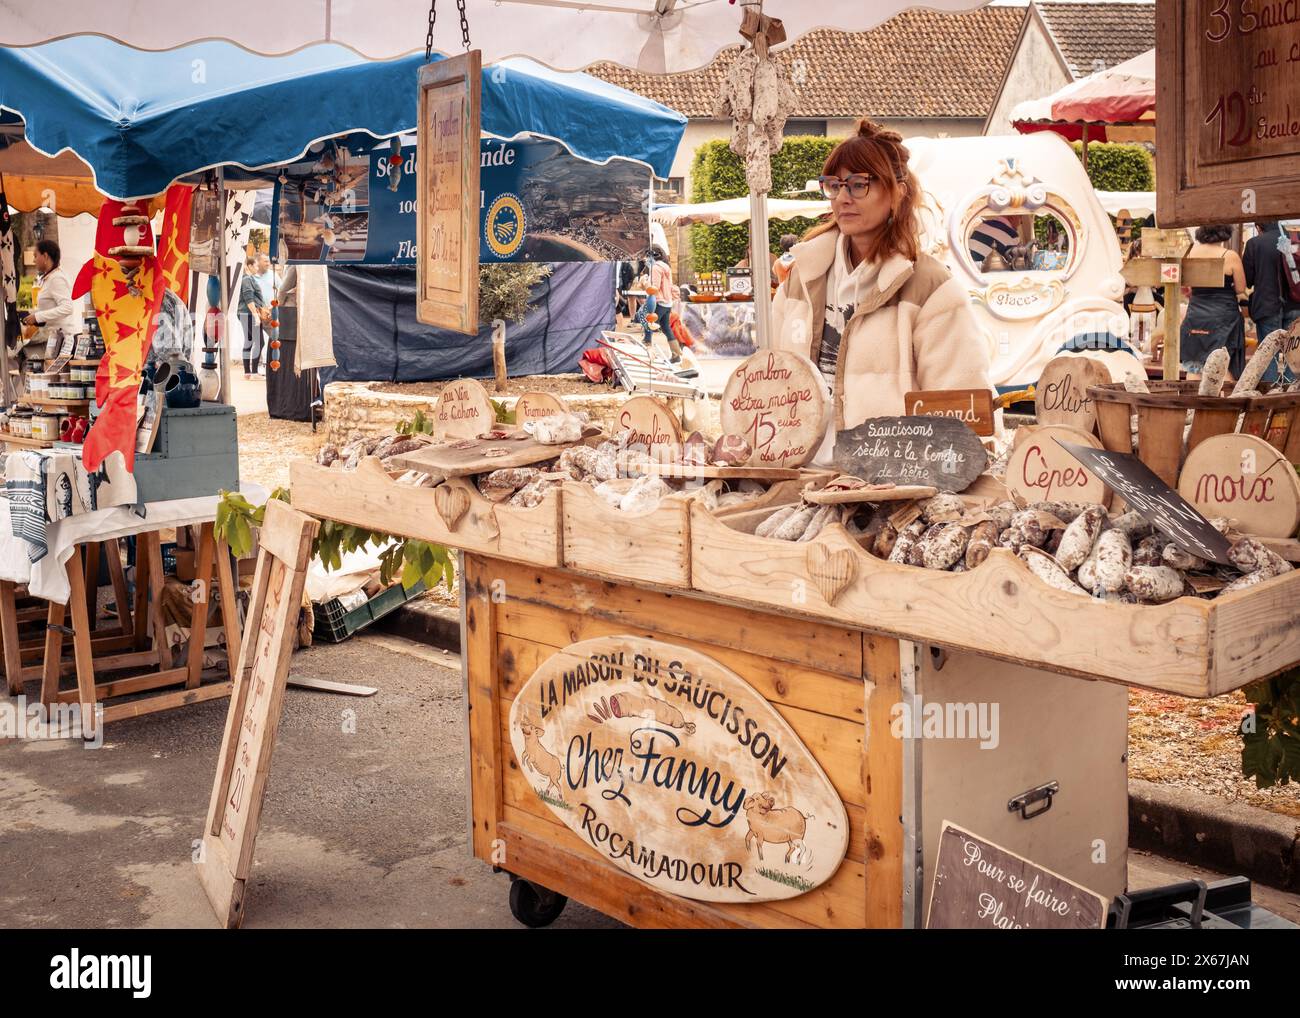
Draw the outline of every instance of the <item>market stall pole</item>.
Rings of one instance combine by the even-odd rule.
[[[1222,260],[1212,258],[1189,259],[1185,258],[1193,242],[1183,229],[1160,230],[1149,228],[1142,233],[1142,256],[1128,260],[1122,271],[1126,284],[1133,286],[1164,286],[1165,337],[1163,351],[1163,378],[1168,381],[1178,381],[1180,374],[1181,287],[1186,286],[1217,286],[1223,282]]]

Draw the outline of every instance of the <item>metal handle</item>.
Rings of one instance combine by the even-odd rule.
[[[1058,794],[1060,789],[1058,781],[1052,781],[1021,793],[1009,800],[1007,807],[1009,812],[1019,812],[1022,818],[1026,820],[1032,819],[1045,813],[1052,808],[1054,794]],[[1039,802],[1045,803],[1041,807],[1029,813],[1029,807]]]

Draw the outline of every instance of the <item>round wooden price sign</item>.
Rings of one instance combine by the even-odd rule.
[[[683,440],[680,422],[668,406],[656,398],[648,396],[634,396],[625,402],[619,412],[617,434],[627,433],[627,446],[641,445],[647,447],[655,460],[662,462],[675,462],[679,460]]]
[[[492,430],[495,424],[495,413],[486,389],[475,379],[461,379],[447,384],[442,391],[434,410],[434,438],[472,438]]]
[[[743,436],[754,450],[748,464],[755,466],[796,467],[805,464],[816,454],[829,422],[829,405],[821,374],[810,359],[787,351],[759,351],[741,363],[726,382],[720,408],[720,421],[723,433]]]
[[[565,404],[559,399],[551,394],[540,392],[526,392],[520,396],[515,405],[515,422],[519,427],[530,421],[567,412]]]
[[[1035,411],[1038,425],[1065,425],[1089,432],[1094,430],[1097,415],[1094,403],[1087,393],[1089,387],[1111,381],[1110,373],[1101,362],[1090,357],[1068,354],[1055,357],[1045,366],[1036,386],[1035,397]]]
[[[1284,538],[1293,536],[1300,522],[1300,482],[1291,463],[1266,441],[1248,434],[1224,434],[1205,439],[1190,452],[1179,476],[1179,494],[1207,517],[1225,517],[1236,520],[1240,531],[1264,537]]]
[[[1007,464],[1005,482],[1009,491],[1029,502],[1054,501],[1104,504],[1107,496],[1106,484],[1059,445],[1056,440],[1102,449],[1102,444],[1091,433],[1060,425],[1024,427],[1017,429],[1014,448]]]

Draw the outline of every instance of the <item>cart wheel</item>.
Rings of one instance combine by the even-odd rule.
[[[549,925],[558,918],[567,903],[566,897],[534,884],[526,880],[516,878],[511,884],[509,895],[509,903],[512,914],[522,924],[531,928],[541,928]]]

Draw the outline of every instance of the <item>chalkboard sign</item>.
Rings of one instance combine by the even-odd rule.
[[[1107,910],[1106,898],[946,821],[941,831],[927,929],[1103,929]]]
[[[1192,554],[1227,565],[1232,564],[1227,554],[1230,546],[1226,538],[1211,526],[1204,516],[1163,481],[1134,455],[1095,449],[1066,442],[1058,443],[1106,483],[1132,508],[1184,550]]]
[[[966,490],[987,467],[987,454],[977,435],[958,420],[942,417],[908,416],[870,418],[854,428],[839,432],[836,437],[833,461],[836,469],[861,478],[869,483],[887,483],[934,486],[941,491],[956,492]]]

